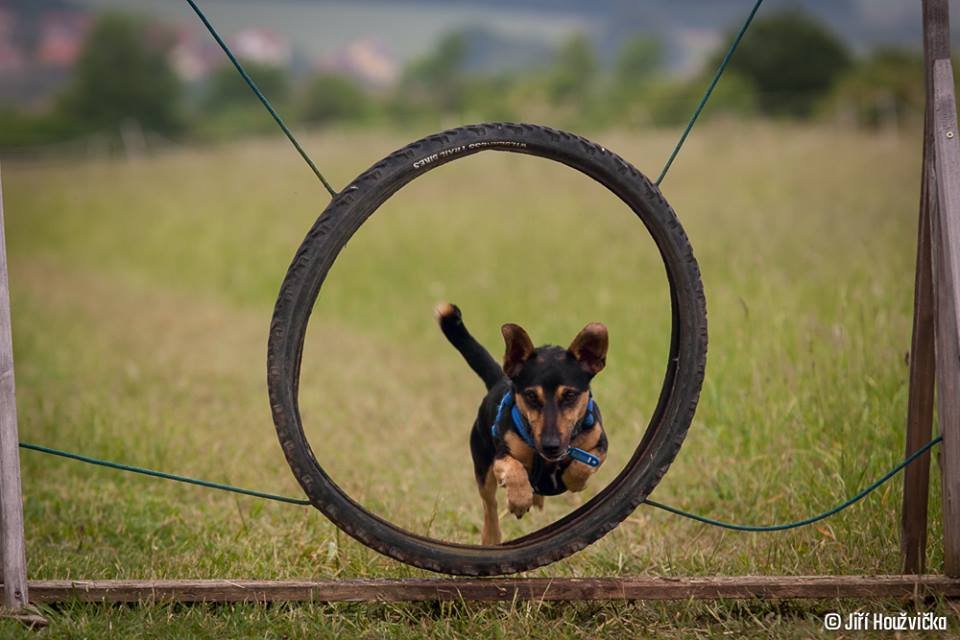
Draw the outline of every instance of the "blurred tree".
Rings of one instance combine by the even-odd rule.
[[[404,102],[413,102],[435,111],[460,113],[464,108],[466,82],[464,76],[464,69],[467,57],[467,48],[465,39],[462,33],[457,32],[444,36],[433,51],[424,57],[411,63],[403,75],[400,85],[400,92],[405,98]]]
[[[6,108],[0,108],[0,149],[12,149],[60,142],[75,137],[84,133],[76,121],[66,118],[57,112],[45,113],[37,113]]]
[[[614,70],[614,83],[628,92],[632,92],[632,88],[640,88],[650,80],[661,68],[663,61],[663,49],[661,43],[656,39],[645,36],[638,36],[624,43],[618,54]]]
[[[215,110],[239,108],[253,106],[260,108],[258,100],[247,85],[245,81],[232,64],[224,64],[213,73],[208,82],[203,102],[206,107]],[[251,61],[241,60],[242,65],[264,95],[274,104],[282,104],[289,99],[290,92],[290,82],[286,71],[280,67]]]
[[[101,130],[117,130],[133,119],[145,129],[166,133],[176,132],[182,125],[181,111],[182,87],[167,61],[166,54],[169,43],[163,34],[135,18],[121,14],[110,13],[101,16],[94,25],[76,65],[72,82],[60,99],[59,108],[62,114],[86,128]]]
[[[817,100],[826,94],[849,67],[852,61],[845,44],[818,20],[799,10],[786,10],[755,21],[734,55],[728,69],[755,83],[761,109],[767,113],[806,116],[810,114]],[[724,41],[723,49],[715,54],[710,67],[715,69],[726,50],[728,39]]]
[[[547,83],[548,98],[555,104],[562,105],[577,104],[582,105],[585,98],[593,91],[597,77],[598,65],[593,48],[589,40],[582,34],[576,34],[564,43],[558,51],[553,71]]]
[[[644,95],[643,101],[649,123],[658,126],[676,126],[686,124],[709,82],[711,78],[704,73],[691,81],[655,83]],[[718,116],[748,117],[756,113],[758,101],[754,83],[735,73],[728,72],[717,86],[700,118],[701,121]]]
[[[650,105],[648,99],[663,61],[663,49],[659,40],[646,36],[639,36],[625,42],[619,50],[610,80],[608,95],[604,97],[602,108],[602,117],[598,119],[608,123],[616,122],[620,124],[633,125],[642,124],[649,120]]]
[[[371,114],[371,101],[366,92],[351,79],[342,75],[330,74],[321,74],[312,79],[306,89],[303,99],[301,113],[305,121],[316,124],[324,124],[335,121],[362,120]]]
[[[515,102],[523,100],[514,94],[518,83],[518,79],[514,72],[481,77],[473,77],[468,82],[465,95],[466,109],[465,117],[469,120],[478,121],[514,121],[518,119],[518,113],[515,107]]]
[[[925,97],[924,70],[921,54],[900,49],[882,48],[873,52],[868,58],[857,64],[840,80],[827,105],[832,111],[852,116],[858,124],[874,127],[900,124],[911,118],[922,117]]]

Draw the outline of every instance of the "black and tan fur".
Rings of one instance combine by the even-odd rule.
[[[582,425],[590,396],[590,381],[604,367],[608,341],[607,328],[601,323],[591,323],[585,326],[566,349],[550,345],[535,348],[528,334],[519,325],[507,324],[501,327],[506,349],[502,367],[469,333],[463,323],[460,311],[455,305],[445,303],[437,306],[436,315],[443,333],[485,383],[488,392],[481,403],[470,436],[475,475],[484,508],[482,544],[493,545],[501,543],[496,493],[498,487],[505,489],[508,510],[520,519],[532,506],[542,508],[544,495],[555,495],[564,491],[582,491],[596,468],[568,458],[567,451],[572,447],[580,448],[604,460],[608,445],[599,410],[595,405],[595,423],[589,427]],[[535,448],[528,446],[516,431],[510,415],[502,416],[496,437],[490,432],[500,402],[510,389],[534,439]]]

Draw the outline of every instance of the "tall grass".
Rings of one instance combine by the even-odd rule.
[[[587,493],[551,499],[545,512],[503,521],[508,537],[536,529],[575,507],[615,476],[636,445],[658,395],[669,337],[669,305],[662,265],[640,222],[604,189],[564,167],[526,157],[485,153],[439,169],[401,191],[361,229],[338,260],[321,294],[310,328],[301,390],[304,418],[314,450],[329,473],[363,505],[414,531],[461,542],[478,542],[481,510],[470,471],[467,437],[483,387],[436,330],[430,310],[440,299],[459,303],[474,334],[499,356],[499,324],[518,321],[539,342],[566,344],[587,321],[601,320],[611,328],[611,354],[594,387],[611,441],[611,455]],[[249,142],[212,149],[184,149],[137,161],[3,167],[22,439],[185,474],[299,495],[273,434],[265,388],[265,347],[272,302],[296,246],[327,201],[321,188],[282,142]],[[724,519],[761,524],[793,519],[830,507],[902,459],[919,171],[918,138],[873,136],[832,129],[715,123],[697,132],[662,186],[688,232],[703,272],[711,326],[707,376],[699,411],[679,457],[654,495],[662,501]],[[347,538],[315,511],[123,475],[25,452],[23,462],[30,572],[33,578],[313,577],[408,576],[422,573],[381,557]],[[163,635],[161,620],[171,617],[184,635],[217,636],[283,629],[289,634],[399,635],[481,633],[577,635],[602,622],[611,633],[776,633],[785,637],[816,632],[818,606],[737,605],[440,607],[402,606],[110,610],[79,605],[53,612],[55,634],[99,635],[110,625]],[[779,534],[730,534],[642,508],[600,543],[535,575],[897,573],[899,486],[895,481],[858,506],[816,526]],[[393,133],[309,139],[319,164],[338,186],[405,141]],[[597,139],[655,176],[673,140],[672,133],[607,133]],[[940,534],[938,493],[934,486],[931,541]],[[938,543],[931,545],[931,568],[942,561]]]

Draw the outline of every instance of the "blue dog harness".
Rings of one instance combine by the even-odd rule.
[[[510,411],[516,431],[527,445],[536,450],[535,443],[515,402],[511,391],[507,391],[500,402],[496,416],[490,431],[495,439],[500,437],[498,426],[507,408],[511,406]],[[567,457],[595,468],[600,466],[602,462],[597,456],[579,448],[572,447],[568,450]],[[581,426],[588,428],[593,426],[596,422],[594,401],[591,395]]]

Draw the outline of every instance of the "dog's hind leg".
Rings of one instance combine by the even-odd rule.
[[[501,534],[496,499],[497,483],[492,466],[487,471],[482,482],[478,483],[480,495],[483,503],[484,516],[481,540],[482,545],[496,545],[501,543]]]

